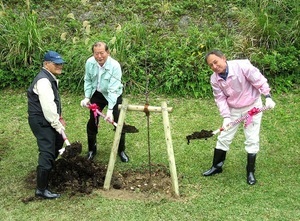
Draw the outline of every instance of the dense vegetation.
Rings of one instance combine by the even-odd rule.
[[[228,59],[239,58],[248,58],[267,76],[273,89],[273,93],[286,92],[292,90],[299,85],[299,23],[299,0],[282,0],[278,1],[264,0],[227,0],[223,1],[211,0],[184,1],[180,0],[127,0],[123,1],[117,0],[105,1],[89,0],[57,0],[49,1],[27,0],[21,1],[12,0],[8,1],[0,1],[0,88],[27,88],[33,78],[37,73],[40,67],[43,54],[49,49],[59,51],[68,62],[64,69],[65,73],[61,78],[61,89],[82,93],[84,68],[85,61],[91,54],[90,48],[93,42],[100,40],[108,42],[113,56],[120,61],[124,74],[125,93],[142,93],[153,91],[158,94],[162,93],[171,95],[202,97],[211,96],[209,81],[210,71],[202,58],[209,49],[218,48],[224,51]]]

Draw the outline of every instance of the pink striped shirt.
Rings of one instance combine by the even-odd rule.
[[[267,95],[270,91],[270,88],[266,78],[262,75],[258,68],[253,66],[248,59],[244,60],[233,60],[227,61],[228,69],[228,75],[226,81],[219,76],[216,72],[211,75],[210,82],[213,90],[213,94],[221,116],[224,117],[230,117],[230,108],[242,108],[248,106],[252,104],[259,98],[261,94]]]

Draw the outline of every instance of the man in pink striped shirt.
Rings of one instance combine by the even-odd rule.
[[[222,172],[222,167],[226,158],[226,154],[238,129],[239,125],[240,124],[230,127],[230,123],[247,114],[248,111],[254,107],[261,108],[262,104],[261,94],[265,95],[265,105],[270,108],[275,108],[275,103],[270,96],[270,88],[266,78],[261,73],[258,68],[252,65],[249,60],[226,60],[226,58],[222,52],[218,50],[211,50],[205,57],[206,62],[213,71],[210,81],[213,91],[214,98],[219,110],[220,114],[223,118],[223,127],[225,128],[218,137],[216,146],[214,150],[214,154],[212,167],[202,174],[205,176],[210,176]],[[259,150],[259,134],[262,116],[262,112],[253,116],[253,122],[244,128],[245,139],[245,149],[247,153],[247,165],[246,170],[247,182],[250,186],[256,184],[256,179],[254,175],[256,156]]]

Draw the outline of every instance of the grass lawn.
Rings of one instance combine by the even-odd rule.
[[[200,174],[211,166],[213,150],[216,142],[216,136],[205,140],[192,140],[188,146],[185,137],[193,132],[203,129],[215,130],[223,123],[213,99],[169,98],[163,97],[150,97],[150,106],[161,106],[161,101],[167,101],[168,107],[173,107],[173,112],[169,114],[178,177],[180,177],[179,186],[180,198],[172,198],[159,194],[148,194],[111,190],[107,191],[95,190],[89,195],[82,196],[78,195],[72,196],[67,192],[58,200],[42,200],[30,202],[26,204],[22,202],[22,198],[34,195],[34,189],[26,187],[24,178],[37,167],[37,148],[36,141],[29,127],[27,120],[27,100],[25,91],[2,90],[1,94],[0,143],[0,208],[1,220],[117,220],[222,220],[300,220],[300,177],[299,173],[300,159],[300,145],[299,126],[300,119],[299,100],[299,93],[293,94],[275,95],[274,100],[277,104],[275,109],[264,113],[261,131],[261,149],[257,158],[256,171],[257,185],[249,186],[246,182],[246,153],[244,149],[244,136],[241,128],[233,142],[224,166],[224,173],[210,177],[204,177]],[[137,169],[148,165],[148,149],[147,120],[144,112],[130,112],[126,116],[126,122],[137,127],[141,132],[127,135],[127,152],[130,156],[131,161],[127,164],[122,163],[118,158],[115,165],[115,171],[123,171],[131,169]],[[85,155],[87,147],[85,127],[88,116],[88,110],[79,106],[82,96],[70,94],[62,94],[62,100],[64,117],[67,123],[66,132],[70,141],[82,141]],[[150,135],[151,159],[152,163],[164,164],[168,166],[168,161],[161,113],[150,113]],[[104,163],[108,163],[111,148],[114,136],[111,125],[102,122],[101,129],[98,136],[99,152],[95,160]],[[144,105],[145,101],[143,97],[125,95],[130,104]]]

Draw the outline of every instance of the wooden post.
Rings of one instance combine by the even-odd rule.
[[[103,186],[105,190],[109,190],[112,176],[117,155],[118,148],[121,136],[123,125],[124,125],[125,117],[126,112],[128,103],[127,99],[123,99],[123,102],[121,106],[121,109],[118,121],[118,125],[117,125],[115,134],[114,139],[113,145],[110,156],[109,162],[105,179],[104,184],[104,186]]]
[[[166,144],[167,145],[167,149],[169,164],[173,189],[176,196],[179,196],[178,177],[177,176],[175,160],[172,142],[171,132],[170,128],[169,121],[167,106],[166,102],[162,102],[162,111],[164,128]]]
[[[162,107],[154,106],[146,106],[136,105],[132,105],[128,104],[127,109],[127,110],[132,111],[143,111],[141,112],[145,111],[145,106],[149,112],[160,112],[162,111]],[[172,112],[173,110],[173,108],[171,107],[169,107],[167,108],[168,112]],[[120,109],[122,105],[119,105],[118,108]]]
[[[171,179],[174,192],[176,196],[179,196],[179,191],[175,160],[173,149],[170,126],[169,121],[168,112],[172,112],[172,107],[167,107],[166,102],[162,102],[162,107],[149,106],[145,107],[146,106],[136,105],[128,105],[127,99],[123,99],[122,105],[119,105],[120,113],[118,123],[115,134],[113,145],[111,152],[107,171],[104,183],[104,189],[109,190],[113,173],[115,163],[117,155],[118,146],[120,141],[122,130],[124,124],[126,112],[127,110],[138,111],[145,111],[145,108],[150,112],[162,112],[166,144],[167,144],[167,151],[168,155],[169,167],[171,175]]]

